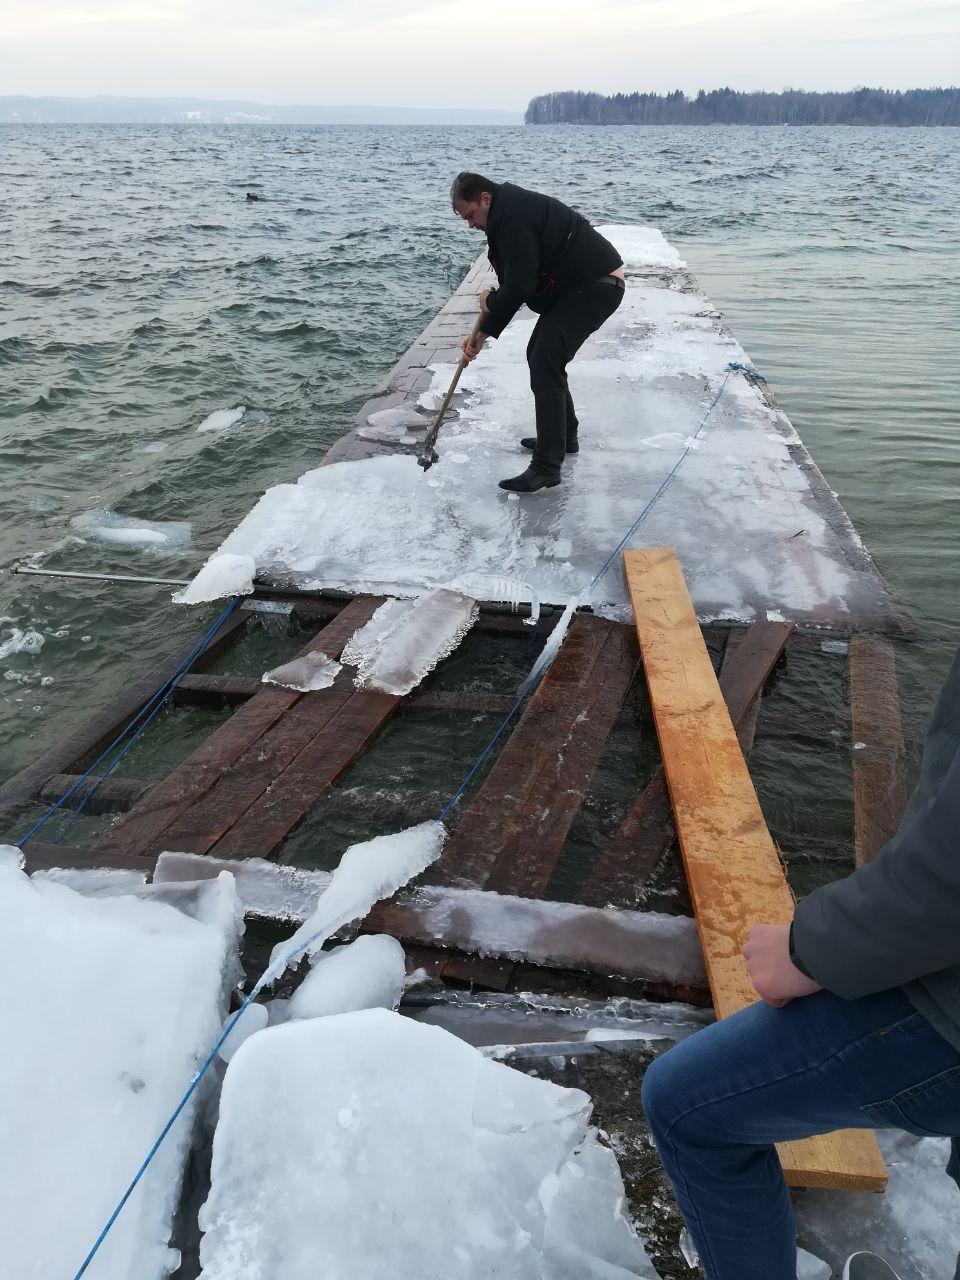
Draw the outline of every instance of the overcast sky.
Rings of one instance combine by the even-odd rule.
[[[602,92],[711,88],[848,88],[866,83],[895,89],[960,82],[960,0],[784,0],[774,5],[737,0],[418,0],[1,0],[0,94],[237,97],[275,104],[361,104],[522,109],[534,94],[560,89],[590,89]]]

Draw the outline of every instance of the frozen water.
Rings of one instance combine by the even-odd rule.
[[[406,694],[416,687],[437,664],[456,649],[476,620],[479,611],[474,599],[441,588],[411,600],[389,600],[376,611],[368,623],[354,635],[345,647],[342,655],[345,663],[357,666],[357,687],[370,687],[398,695]]]
[[[275,975],[305,952],[313,954],[321,949],[324,942],[344,926],[367,915],[374,902],[390,896],[439,857],[446,837],[446,830],[439,821],[429,821],[395,834],[383,836],[350,846],[345,852],[328,885],[321,894],[315,909],[289,940],[277,944],[272,953],[269,971]]]
[[[24,857],[22,851],[18,846],[12,845],[0,844],[0,869],[21,869],[24,864]]]
[[[197,427],[197,433],[222,431],[241,422],[246,412],[246,406],[241,405],[236,407],[217,410],[208,415]]]
[[[43,646],[44,638],[40,633],[30,629],[22,629],[14,627],[7,638],[0,643],[0,659],[4,659],[13,654],[20,653],[37,654]]]
[[[173,601],[180,603],[199,603],[235,595],[244,595],[253,591],[256,566],[252,556],[223,553],[215,556],[205,564],[195,578],[184,588],[173,595]]]
[[[181,548],[189,543],[191,535],[191,522],[163,521],[154,521],[121,516],[107,509],[93,509],[71,519],[71,527],[85,538],[93,538],[117,547],[128,547],[166,549]]]
[[[340,664],[319,650],[299,657],[290,662],[266,672],[262,678],[262,682],[281,686],[304,692],[317,691],[331,686],[342,668]]]
[[[141,889],[137,896],[84,897],[62,884],[30,879],[8,865],[0,867],[0,1014],[5,1050],[0,1057],[0,1227],[4,1275],[12,1277],[73,1277],[188,1084],[220,1028],[228,986],[234,981],[239,924],[233,880],[227,875],[197,887],[191,916]],[[89,1273],[92,1280],[160,1280],[176,1261],[167,1246],[193,1120],[190,1105],[172,1129],[106,1239]]]
[[[269,1015],[266,1007],[263,1003],[251,1002],[218,1051],[218,1055],[222,1061],[229,1063],[243,1043],[267,1026]],[[221,1036],[233,1020],[235,1015],[231,1013],[225,1019],[221,1031]]]
[[[319,955],[309,973],[290,1000],[286,1012],[287,1019],[314,1018],[378,1007],[393,1010],[398,1005],[403,992],[405,977],[405,953],[399,942],[386,935],[363,935],[350,944]]]
[[[146,872],[119,868],[75,867],[73,868],[52,868],[34,872],[31,877],[34,882],[47,880],[65,885],[77,892],[85,894],[111,893],[130,890],[146,884]]]
[[[830,1265],[803,1249],[799,1249],[797,1259],[797,1280],[831,1280],[832,1273]]]
[[[485,1280],[494,1274],[513,1280],[655,1279],[655,1274],[623,1214],[623,1188],[615,1160],[588,1126],[590,1103],[586,1094],[543,1082],[487,1059],[449,1034],[379,1009],[284,1024],[252,1038],[227,1071],[214,1146],[211,1193],[201,1215],[203,1280],[314,1280],[318,1274],[364,1280],[394,1276],[422,1280]]]
[[[614,243],[620,253],[627,271],[654,268],[676,269],[686,267],[677,252],[668,242],[658,228],[647,226],[616,224],[605,224],[597,227],[598,231]]]
[[[580,599],[575,596],[568,600],[557,623],[544,644],[522,686],[521,693],[532,687],[553,661],[563,642]]]
[[[427,416],[418,413],[413,406],[407,404],[380,410],[367,416],[366,423],[357,429],[357,433],[361,438],[377,442],[394,442],[407,443],[423,435],[430,424]]]
[[[461,588],[465,594],[477,600],[507,604],[515,611],[521,603],[530,603],[530,616],[525,620],[532,626],[539,620],[541,604],[535,589],[528,583],[501,577],[486,577],[462,584]]]
[[[947,1139],[918,1137],[893,1129],[879,1131],[877,1137],[890,1176],[886,1192],[882,1195],[813,1190],[798,1193],[794,1196],[800,1239],[804,1246],[830,1263],[837,1272],[848,1255],[862,1248],[880,1254],[907,1280],[952,1276],[960,1248],[960,1192],[945,1172],[950,1147]]]
[[[533,408],[523,350],[536,317],[521,313],[462,375],[458,415],[440,434],[440,462],[425,476],[412,455],[379,456],[328,464],[268,491],[220,550],[253,557],[259,577],[310,590],[333,587],[397,596],[443,586],[469,594],[476,580],[501,577],[529,584],[543,602],[558,605],[580,594],[668,474],[721,388],[725,388],[697,442],[629,544],[676,547],[699,617],[755,620],[773,608],[798,621],[841,626],[891,617],[891,606],[853,529],[823,486],[789,423],[740,372],[728,375],[727,362],[747,360],[661,237],[650,229],[608,228],[630,262],[655,271],[630,279],[621,308],[585,345],[569,368],[572,392],[580,410],[582,450],[565,465],[563,485],[514,501],[496,483],[521,468],[518,438],[530,432]],[[597,611],[628,618],[629,606],[618,557],[592,596]],[[453,366],[437,365],[423,404],[433,406],[446,389]],[[451,453],[465,458],[463,465],[447,465]]]

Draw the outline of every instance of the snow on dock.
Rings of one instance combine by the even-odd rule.
[[[453,372],[459,338],[469,330],[479,291],[493,280],[482,260],[391,374],[381,395],[365,407],[356,429],[335,446],[321,467],[268,491],[218,551],[242,560],[211,561],[182,599],[211,598],[206,583],[218,581],[219,564],[253,563],[260,581],[308,590],[335,588],[401,595],[439,586],[470,592],[476,579],[504,576],[523,582],[546,603],[559,604],[579,595],[687,449],[677,474],[629,545],[674,545],[701,620],[752,620],[774,614],[839,629],[894,627],[895,611],[868,553],[784,414],[761,387],[727,365],[748,360],[674,250],[654,228],[604,227],[624,256],[629,280],[624,301],[617,313],[584,347],[571,366],[570,383],[581,417],[581,452],[565,464],[563,486],[521,499],[497,489],[497,481],[527,465],[518,438],[533,428],[524,348],[536,318],[524,310],[466,371],[454,402],[457,416],[440,431],[440,462],[425,474],[415,463],[420,442]],[[629,615],[622,573],[616,563],[589,599],[599,611],[625,618]]]
[[[63,884],[29,878],[7,860],[0,865],[0,969],[4,976],[0,1013],[6,1049],[0,1058],[0,1237],[3,1241],[3,1274],[10,1277],[73,1277],[218,1032],[229,987],[235,977],[239,906],[230,875],[196,885],[127,888],[117,895],[84,896]],[[192,1105],[177,1122],[104,1243],[92,1276],[159,1280],[177,1264],[168,1243],[192,1133]]]

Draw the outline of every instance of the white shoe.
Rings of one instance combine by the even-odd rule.
[[[887,1262],[879,1256],[869,1252],[863,1251],[851,1255],[846,1262],[842,1274],[842,1280],[900,1280],[899,1276]]]

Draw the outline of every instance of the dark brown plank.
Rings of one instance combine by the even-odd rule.
[[[561,732],[555,736],[543,735],[539,769],[526,796],[511,834],[505,842],[484,887],[533,899],[545,892],[608,738],[621,710],[639,664],[639,651],[634,628],[611,623],[587,688],[575,685],[576,695],[572,701],[566,688],[558,701]],[[567,717],[567,709],[580,704],[572,724]]]
[[[887,641],[856,635],[851,637],[849,653],[850,671],[854,817],[854,844],[856,865],[861,866],[873,859],[882,847],[897,831],[907,804],[904,776],[904,751],[894,650]]]
[[[198,675],[191,674],[186,676],[180,681],[174,694],[174,700],[180,704],[193,705],[238,705],[248,700],[263,689],[262,681],[253,677],[244,677],[227,674],[211,675],[202,674]]]
[[[54,844],[31,839],[24,847],[25,869],[28,873],[56,868],[83,870],[91,868],[110,868],[141,871],[150,879],[154,871],[155,859],[136,855],[112,854],[93,855],[88,848]]]
[[[54,774],[83,772],[166,683],[205,633],[201,632],[174,652],[169,658],[126,687],[115,699],[69,734],[34,763],[6,782],[0,789],[0,820],[6,821],[23,805],[32,802],[48,778]],[[250,616],[238,607],[224,622],[192,665],[194,670],[200,670],[237,639]]]
[[[376,736],[401,700],[399,696],[372,690],[362,690],[351,694],[277,778],[254,807],[248,807],[223,836],[207,848],[216,856],[224,858],[269,857],[278,852],[285,838],[307,814],[326,789],[335,783]],[[352,672],[343,672],[344,676],[352,682]],[[332,694],[334,689],[321,691]]]
[[[676,831],[663,768],[658,768],[585,879],[577,896],[579,902],[600,907],[611,905],[632,908],[638,904],[638,892],[675,841]],[[795,628],[793,623],[762,622],[753,625],[738,637],[731,635],[720,671],[719,682],[744,752],[752,745],[758,704],[763,686]]]
[[[484,714],[503,718],[511,708],[515,699],[507,695],[499,695],[468,690],[413,692],[405,701],[402,708],[403,714],[426,714],[437,712],[468,714]]]
[[[479,957],[456,953],[447,956],[440,969],[440,976],[446,981],[460,982],[475,987],[498,991],[506,991],[510,983],[515,967],[514,962],[488,957]]]
[[[521,833],[524,804],[541,771],[555,763],[558,749],[568,740],[578,716],[589,701],[593,679],[614,623],[578,614],[547,674],[525,705],[514,730],[475,796],[461,817],[440,861],[424,877],[425,882],[482,888],[506,845]]]
[[[122,813],[130,809],[141,800],[152,785],[152,780],[135,778],[121,778],[107,777],[104,781],[99,774],[91,774],[80,783],[81,774],[59,774],[51,776],[40,791],[38,798],[40,803],[49,805],[55,803],[77,786],[61,808],[72,810],[82,804],[84,813],[91,816],[109,813]]]
[[[192,753],[179,767],[152,788],[143,801],[111,827],[93,847],[99,853],[111,851],[133,854],[160,850],[167,842],[161,838],[164,832],[216,785],[220,778],[305,695],[293,691],[264,685],[262,690],[242,706]],[[363,597],[350,606],[310,641],[301,654],[319,649],[336,658],[355,629],[367,620],[380,601]]]

